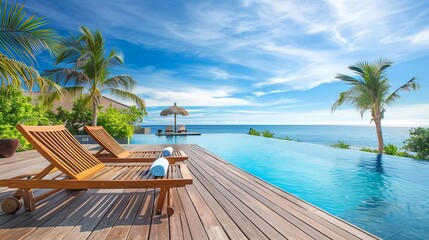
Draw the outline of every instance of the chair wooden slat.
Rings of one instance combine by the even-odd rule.
[[[102,126],[85,126],[84,129],[103,149],[94,155],[100,160],[105,163],[112,162],[150,162],[162,157],[162,151],[142,151],[130,152],[125,149],[108,133],[105,130]],[[172,164],[183,161],[188,159],[188,156],[182,151],[173,151],[173,155],[165,158]],[[103,150],[109,152],[109,154],[102,154]]]

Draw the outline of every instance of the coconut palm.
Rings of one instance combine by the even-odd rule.
[[[0,87],[10,86],[17,87],[21,87],[23,81],[29,91],[36,87],[40,89],[44,89],[48,86],[52,86],[50,81],[41,77],[37,71],[31,66],[26,65],[28,64],[32,65],[36,60],[35,56],[45,50],[51,50],[56,48],[56,42],[57,36],[54,30],[44,27],[47,23],[43,18],[32,15],[28,17],[23,4],[14,3],[8,4],[8,0],[4,2],[0,0],[0,62]]]
[[[98,114],[98,108],[101,102],[103,92],[124,100],[130,100],[136,104],[139,108],[145,111],[145,103],[140,97],[130,92],[136,83],[132,77],[127,75],[122,75],[110,76],[110,68],[124,65],[124,59],[112,49],[106,57],[104,45],[105,43],[100,31],[96,31],[93,33],[86,27],[81,26],[80,29],[80,35],[62,39],[59,43],[63,46],[58,53],[55,64],[63,63],[67,65],[72,65],[72,68],[61,68],[45,71],[43,75],[49,76],[55,82],[61,85],[74,97],[83,97],[85,104],[92,107],[93,113],[92,125],[96,127]]]
[[[392,65],[391,61],[384,59],[379,59],[373,63],[369,63],[365,61],[360,62],[354,65],[347,67],[351,70],[358,76],[354,77],[342,74],[337,74],[335,78],[337,78],[351,85],[349,90],[340,93],[339,97],[333,105],[331,111],[333,112],[340,106],[346,103],[349,103],[355,107],[362,117],[365,112],[369,110],[371,114],[371,120],[375,123],[378,142],[378,153],[382,155],[384,145],[381,125],[381,121],[384,117],[385,112],[387,107],[393,103],[400,97],[399,93],[402,91],[406,91],[417,90],[420,86],[416,81],[415,76],[390,94],[389,91],[391,87],[386,75],[386,70]]]

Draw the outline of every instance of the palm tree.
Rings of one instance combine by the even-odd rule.
[[[0,82],[0,87],[10,86],[15,87],[21,87],[23,81],[29,91],[36,87],[43,90],[49,86],[59,87],[54,85],[47,79],[42,78],[37,71],[33,68],[33,64],[36,60],[35,56],[45,50],[55,50],[57,46],[56,42],[57,38],[56,32],[49,28],[45,28],[46,22],[43,18],[34,16],[26,17],[23,4],[13,3],[9,5],[7,0],[4,2],[0,0]]]
[[[80,35],[67,38],[63,38],[60,42],[62,47],[58,53],[55,64],[72,64],[73,68],[61,68],[45,71],[43,75],[49,76],[57,83],[61,85],[74,97],[83,96],[84,103],[91,106],[93,110],[93,116],[92,125],[96,127],[98,114],[98,107],[101,102],[103,92],[106,92],[116,97],[126,100],[131,100],[141,109],[145,111],[145,103],[140,97],[130,92],[136,83],[132,77],[127,75],[122,75],[110,76],[109,68],[117,66],[124,66],[124,59],[113,50],[106,56],[104,46],[105,42],[100,32],[96,30],[93,34],[87,27],[80,27],[80,28]],[[51,98],[56,98],[52,94]]]
[[[346,103],[349,103],[355,107],[362,117],[365,112],[369,110],[371,113],[371,120],[375,123],[378,142],[378,153],[382,155],[384,146],[381,125],[381,121],[384,117],[384,113],[387,107],[393,103],[400,97],[399,92],[415,90],[419,89],[420,85],[416,81],[415,76],[390,94],[389,91],[391,87],[386,75],[386,69],[392,65],[391,61],[384,59],[380,59],[371,64],[365,61],[360,62],[354,65],[347,67],[357,75],[356,77],[357,78],[342,74],[338,74],[334,77],[341,80],[351,85],[349,90],[340,93],[339,97],[333,105],[331,111],[332,113],[340,106]]]

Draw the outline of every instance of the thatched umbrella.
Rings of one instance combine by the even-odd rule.
[[[160,114],[161,116],[165,116],[174,114],[174,131],[176,134],[176,116],[177,114],[185,116],[189,115],[188,111],[185,109],[176,105],[176,101],[174,104],[175,105],[163,110]]]

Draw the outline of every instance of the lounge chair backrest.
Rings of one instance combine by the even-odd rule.
[[[111,154],[115,155],[116,157],[121,158],[127,157],[131,154],[125,149],[101,126],[85,126],[84,128],[87,133],[101,146],[107,151]]]
[[[166,130],[173,130],[173,126],[171,125],[166,125]]]
[[[179,131],[183,131],[187,129],[186,128],[185,125],[180,125],[179,127]]]
[[[77,141],[74,137],[63,125],[55,126],[30,126],[18,125],[17,128],[21,133],[41,155],[45,158],[55,167],[64,173],[71,179],[82,179],[104,167],[104,164],[96,158]]]

